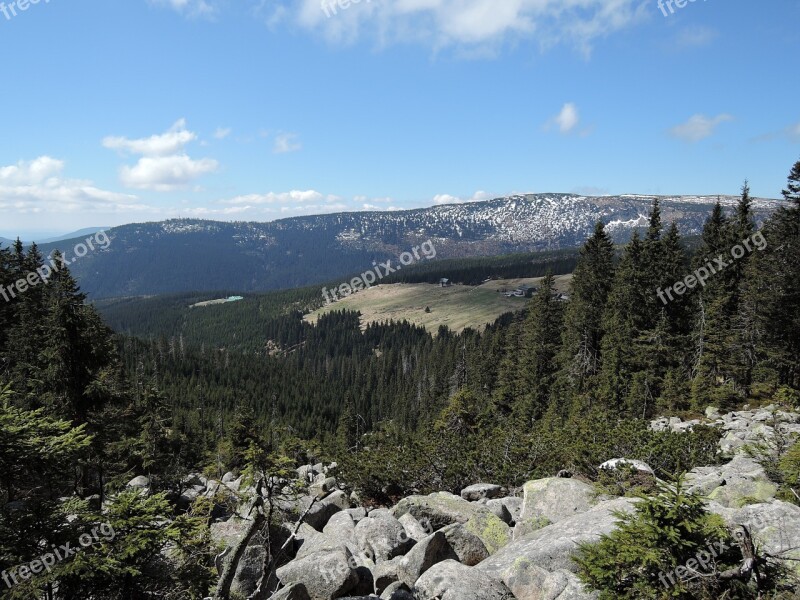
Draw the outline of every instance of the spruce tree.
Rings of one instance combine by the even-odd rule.
[[[556,296],[555,282],[552,274],[548,274],[540,284],[540,288],[529,307],[527,316],[524,322],[521,338],[519,384],[520,397],[516,403],[515,412],[526,423],[539,418],[547,408],[549,394],[556,369],[555,357],[560,347],[560,333],[562,328],[563,306]]]
[[[800,209],[800,160],[794,164],[789,176],[787,188],[782,192],[786,201],[794,204],[794,208]]]
[[[782,207],[768,220],[763,229],[763,249],[753,255],[747,274],[743,303],[753,321],[754,368],[761,371],[760,377],[774,384],[789,386],[800,390],[800,258],[800,168],[800,161],[792,169],[784,196],[791,204],[787,207]]]
[[[599,370],[603,332],[602,321],[614,279],[615,266],[613,242],[606,232],[603,224],[598,222],[591,237],[581,249],[579,261],[573,274],[570,286],[570,299],[565,310],[561,349],[558,356],[559,373],[556,394],[562,402],[567,397],[585,392],[589,383]]]
[[[599,393],[607,408],[620,413],[624,413],[633,375],[643,369],[646,362],[641,346],[641,335],[647,324],[647,304],[646,299],[648,278],[644,271],[644,247],[638,232],[634,232],[632,239],[626,248],[616,273],[603,321],[603,328],[606,333],[601,344],[602,362]]]

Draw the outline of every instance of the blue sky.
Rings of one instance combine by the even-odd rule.
[[[660,10],[657,0],[365,0],[343,8],[331,0],[42,0],[24,9],[6,0],[0,7],[0,235],[22,237],[181,216],[228,220],[261,220],[344,210],[391,210],[528,192],[687,194],[733,194],[748,177],[757,196],[778,198],[792,164],[800,158],[800,84],[790,76],[800,55],[800,4],[795,0],[700,0]]]

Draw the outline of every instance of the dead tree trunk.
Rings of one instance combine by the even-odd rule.
[[[230,592],[234,577],[240,561],[253,537],[263,526],[266,521],[266,517],[262,509],[263,500],[260,491],[263,481],[262,479],[256,487],[256,499],[251,514],[255,510],[255,514],[247,531],[242,539],[235,547],[230,560],[221,575],[214,598],[216,600],[229,600]]]

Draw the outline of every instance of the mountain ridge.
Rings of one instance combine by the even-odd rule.
[[[374,211],[291,217],[269,222],[227,222],[196,219],[181,219],[124,225],[107,230],[112,242],[106,250],[97,250],[74,262],[71,267],[84,289],[95,298],[225,289],[245,292],[264,291],[312,285],[368,269],[375,262],[393,259],[420,243],[431,239],[436,249],[436,258],[462,258],[578,247],[587,239],[598,220],[604,222],[616,243],[627,242],[633,230],[646,228],[648,213],[654,199],[659,199],[665,224],[674,220],[684,235],[698,235],[717,200],[729,211],[739,202],[736,196],[657,196],[649,195],[585,196],[574,194],[526,194],[475,202],[389,212]],[[753,212],[759,223],[781,205],[780,200],[754,199]],[[58,249],[70,254],[70,246],[84,240],[78,239],[40,245],[43,253]]]

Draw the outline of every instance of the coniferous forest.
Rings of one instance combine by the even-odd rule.
[[[650,421],[666,414],[691,419],[712,406],[725,413],[750,405],[800,409],[800,161],[791,169],[781,208],[757,230],[747,182],[735,211],[713,208],[699,240],[684,240],[675,224],[663,221],[657,200],[650,208],[648,225],[619,248],[601,223],[574,258],[557,252],[522,275],[548,275],[524,311],[503,316],[485,329],[455,333],[443,327],[435,334],[403,321],[362,326],[358,312],[336,311],[309,325],[302,316],[319,299],[304,290],[267,300],[237,338],[222,312],[188,334],[180,329],[180,312],[137,311],[135,303],[113,305],[114,332],[66,268],[53,273],[46,283],[0,304],[0,569],[6,578],[0,597],[14,599],[234,598],[220,548],[212,539],[211,526],[236,511],[215,495],[185,500],[193,473],[219,482],[230,472],[256,489],[258,498],[250,503],[267,530],[278,526],[278,513],[262,510],[302,465],[337,463],[337,480],[364,505],[391,507],[407,496],[447,491],[457,494],[472,484],[489,481],[512,491],[532,480],[565,473],[608,489],[615,484],[597,466],[616,457],[646,462],[661,481],[672,481],[696,467],[722,463],[719,429],[701,424],[685,432],[652,429]],[[581,555],[582,580],[608,598],[794,598],[796,593],[765,570],[756,587],[730,587],[723,577],[701,588],[664,590],[641,581],[642,565],[620,551],[618,538]],[[686,528],[669,530],[670,506],[654,505],[666,515],[646,527],[634,517],[619,534],[660,544],[641,551],[657,563],[677,542],[698,533],[691,525],[703,519],[702,509],[677,494]],[[517,277],[518,264],[490,260],[429,266],[405,281],[435,281],[446,276],[472,285],[496,269]],[[782,501],[800,505],[800,445],[789,439],[769,471]],[[45,261],[37,246],[0,248],[0,285],[7,286],[40,268]],[[84,537],[95,540],[49,564],[39,558]],[[568,302],[555,293],[553,275],[573,270]],[[146,321],[147,335],[136,335],[134,324]],[[131,481],[146,477],[147,494]],[[610,576],[618,563],[629,575]]]

